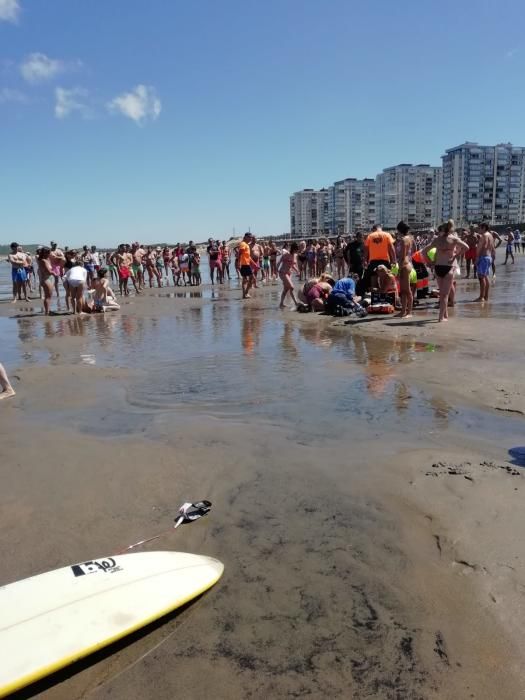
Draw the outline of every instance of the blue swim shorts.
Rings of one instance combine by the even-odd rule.
[[[27,281],[27,274],[25,269],[24,268],[20,268],[12,267],[12,281],[15,282],[19,282],[23,283]]]
[[[488,276],[492,268],[492,256],[482,256],[478,259],[477,266],[477,271],[478,277],[484,277]]]

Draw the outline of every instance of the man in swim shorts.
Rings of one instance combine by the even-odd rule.
[[[141,246],[139,242],[132,243],[131,253],[133,258],[131,269],[138,284],[138,289],[141,290],[144,288],[144,274],[142,260],[146,252]]]
[[[249,298],[249,292],[253,284],[254,277],[252,265],[256,265],[252,259],[250,245],[252,238],[251,233],[245,233],[242,241],[238,246],[238,252],[240,272],[242,279],[242,298],[244,299]]]
[[[26,271],[27,259],[22,247],[15,242],[10,244],[11,253],[8,256],[8,261],[11,265],[12,269],[12,278],[13,302],[20,301],[28,301],[27,294],[27,275]]]
[[[489,275],[492,269],[493,260],[493,256],[495,252],[495,248],[494,239],[489,229],[489,225],[483,222],[480,226],[480,236],[477,251],[477,271],[480,287],[480,292],[479,297],[474,301],[487,301],[489,297],[490,284]]]

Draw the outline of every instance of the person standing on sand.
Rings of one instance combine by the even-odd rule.
[[[503,266],[507,264],[509,256],[512,258],[512,264],[516,263],[515,262],[513,251],[514,235],[511,228],[508,228],[506,238],[506,253],[505,260]]]
[[[277,258],[278,252],[277,247],[274,241],[271,241],[269,248],[270,273],[271,279],[276,281],[277,275]]]
[[[390,269],[396,258],[393,237],[388,233],[383,231],[381,225],[375,225],[367,237],[364,244],[365,248],[365,255],[366,269],[363,276],[364,284],[364,290],[367,291],[373,286],[375,286],[375,269],[381,264]]]
[[[63,251],[57,247],[57,243],[51,240],[50,245],[50,251],[49,260],[51,264],[54,277],[55,291],[56,291],[57,299],[59,298],[59,281],[63,275],[65,260],[65,255]]]
[[[262,246],[258,243],[256,237],[253,235],[251,235],[250,244],[250,252],[252,261],[253,283],[253,287],[257,289],[257,275],[261,267],[262,260],[263,254],[263,250]]]
[[[514,244],[515,252],[518,253],[520,252],[521,237],[521,233],[519,229],[515,229],[513,236],[514,240]]]
[[[27,275],[26,271],[27,261],[26,256],[23,252],[22,248],[18,243],[14,242],[9,245],[11,251],[7,258],[9,263],[11,264],[12,278],[13,304],[17,301],[28,301],[27,294]]]
[[[144,270],[142,262],[144,256],[146,251],[142,248],[139,242],[134,242],[131,248],[131,252],[133,260],[131,268],[136,279],[138,284],[138,288],[140,291],[144,289]]]
[[[449,297],[454,279],[454,262],[462,250],[468,250],[468,244],[462,241],[454,231],[454,220],[450,220],[446,223],[441,225],[438,230],[438,235],[423,249],[422,254],[431,263],[426,254],[433,248],[437,248],[434,263],[434,268],[440,295],[439,302],[439,322],[448,321],[448,307]]]
[[[180,252],[179,257],[183,257],[184,251],[187,257],[186,259],[188,267],[187,270],[188,279],[191,287],[192,272],[192,268],[194,260],[194,257],[197,252],[197,248],[191,239],[185,251],[181,248]]]
[[[41,288],[44,293],[44,314],[49,316],[50,310],[50,302],[55,284],[55,278],[50,260],[51,249],[47,247],[41,247],[37,255],[39,279]]]
[[[222,272],[223,280],[225,280],[227,275],[228,281],[231,279],[230,274],[230,251],[226,241],[223,240],[220,248],[222,265]]]
[[[84,267],[87,273],[87,285],[91,286],[95,278],[95,260],[92,254],[87,245],[83,245],[83,251],[81,255],[81,259]]]
[[[494,238],[489,229],[489,225],[483,222],[480,226],[480,238],[478,243],[477,256],[477,270],[480,287],[480,292],[479,297],[474,301],[487,301],[489,297],[490,283],[489,278],[489,274],[492,267],[495,254],[495,247]]]
[[[476,277],[476,264],[478,240],[478,235],[473,226],[471,226],[465,240],[468,246],[468,249],[465,254],[466,268],[466,279],[470,278],[471,265],[473,268],[473,277]]]
[[[255,264],[251,256],[250,242],[252,237],[250,233],[245,233],[242,242],[237,246],[238,250],[239,268],[242,279],[242,298],[245,299],[250,298],[249,292],[253,284],[253,273],[252,266]]]
[[[501,236],[494,230],[486,229],[490,231],[494,242],[494,249],[492,255],[492,277],[494,283],[496,279],[496,249],[502,244],[503,240]]]
[[[261,269],[262,277],[262,282],[269,284],[270,282],[270,245],[266,242],[263,246],[263,252],[262,271]]]
[[[219,246],[215,243],[211,237],[208,240],[207,252],[209,260],[209,265],[211,284],[215,285],[215,271],[217,271],[217,282],[222,282],[222,265]]]
[[[278,271],[280,278],[283,283],[283,290],[281,297],[279,308],[284,310],[285,306],[285,300],[288,294],[289,293],[295,305],[297,306],[298,302],[295,296],[294,289],[294,285],[291,276],[292,271],[299,272],[297,265],[297,254],[299,247],[297,243],[293,242],[290,247],[289,252],[284,252],[279,263]]]
[[[2,390],[0,393],[0,400],[8,398],[15,396],[16,393],[11,385],[4,367],[0,362],[0,386]]]
[[[26,263],[27,285],[27,289],[29,293],[33,293],[34,289],[35,277],[33,259],[29,252],[24,252],[26,259]]]
[[[363,272],[363,265],[364,249],[363,236],[361,232],[357,232],[353,240],[349,242],[345,250],[345,255],[348,266],[349,273],[352,273],[356,275],[361,279]]]
[[[412,259],[412,254],[414,251],[414,242],[413,238],[409,233],[410,229],[407,224],[402,221],[397,224],[397,230],[401,237],[398,253],[398,259],[400,287],[401,310],[397,317],[404,318],[411,318],[412,314],[413,298],[413,294],[410,282],[411,274],[413,270]]]

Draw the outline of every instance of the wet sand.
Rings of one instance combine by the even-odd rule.
[[[159,698],[339,697],[344,698],[515,698],[524,696],[522,610],[525,585],[521,537],[524,524],[522,470],[508,463],[508,447],[525,443],[522,387],[523,307],[505,300],[506,285],[498,280],[501,290],[492,308],[460,304],[448,326],[421,322],[435,318],[435,311],[420,312],[412,323],[384,319],[356,326],[321,317],[276,311],[278,287],[264,288],[250,303],[240,303],[238,290],[204,290],[202,298],[170,289],[127,300],[119,314],[91,317],[33,317],[40,305],[0,305],[1,358],[9,369],[18,396],[0,405],[0,506],[2,583],[112,551],[168,526],[180,501],[208,497],[215,505],[209,517],[156,546],[211,554],[226,563],[224,578],[207,595],[138,638],[33,690],[40,697],[52,699],[130,697]],[[511,278],[514,292],[523,285],[521,268]]]

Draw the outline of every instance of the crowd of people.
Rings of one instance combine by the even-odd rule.
[[[43,302],[45,316],[49,314],[53,293],[60,299],[60,287],[62,286],[67,310],[74,314],[99,312],[120,308],[108,279],[108,269],[100,264],[100,257],[94,245],[90,250],[86,245],[82,251],[60,249],[55,242],[51,242],[49,247],[45,246],[38,248],[34,258],[17,243],[12,242],[7,260],[11,265],[13,292],[13,301],[29,301],[28,295],[37,291]]]
[[[515,254],[525,254],[525,232],[509,229],[502,237],[485,223],[456,231],[451,220],[434,230],[412,234],[407,224],[400,222],[394,235],[375,225],[370,233],[307,240],[279,244],[274,241],[259,241],[253,233],[246,233],[240,242],[209,239],[205,248],[211,284],[224,284],[234,273],[241,284],[243,300],[259,285],[281,280],[280,308],[284,308],[288,299],[300,310],[326,311],[334,307],[334,298],[338,299],[338,309],[342,304],[342,289],[354,311],[361,313],[363,307],[381,306],[381,311],[398,310],[400,317],[409,318],[419,297],[427,295],[429,275],[434,275],[439,291],[440,304],[439,321],[447,320],[449,307],[454,305],[456,280],[465,268],[465,277],[478,276],[480,287],[478,301],[487,301],[490,293],[490,277],[496,277],[496,248],[505,244],[505,264],[515,263]],[[29,294],[38,293],[43,300],[44,314],[50,314],[51,297],[63,294],[67,310],[73,313],[90,313],[120,308],[112,284],[121,296],[129,296],[131,286],[138,295],[148,287],[202,285],[201,253],[193,241],[172,247],[122,243],[113,251],[99,252],[95,246],[78,249],[60,248],[53,240],[49,246],[38,247],[35,257],[13,242],[7,259],[12,268],[13,300],[27,300]],[[294,278],[303,284],[296,294]],[[230,268],[233,261],[235,273]]]
[[[453,220],[448,220],[437,229],[412,235],[407,224],[401,220],[393,236],[377,224],[367,236],[357,232],[352,238],[340,236],[333,243],[327,238],[294,242],[284,247],[278,270],[283,286],[280,305],[282,309],[289,294],[300,311],[321,311],[340,314],[345,310],[362,315],[365,308],[378,313],[393,313],[397,307],[400,318],[410,318],[418,297],[428,296],[430,274],[435,278],[438,290],[440,322],[448,320],[448,309],[455,304],[456,282],[465,267],[467,279],[471,274],[479,280],[479,295],[473,302],[483,302],[489,299],[491,281],[496,275],[496,249],[505,242],[506,253],[503,266],[510,260],[515,263],[514,252],[525,254],[525,232],[508,228],[503,237],[486,223],[456,231]],[[300,282],[304,281],[297,304],[291,272],[296,273]],[[250,237],[247,233],[244,242],[249,245]],[[250,275],[249,268],[244,266],[246,276]]]
[[[400,318],[410,318],[419,298],[429,295],[429,279],[432,274],[438,287],[439,322],[448,321],[448,309],[455,305],[456,281],[465,272],[465,278],[478,277],[480,293],[474,302],[488,302],[492,282],[496,277],[496,249],[502,245],[506,248],[503,265],[514,264],[516,255],[525,253],[525,231],[509,228],[502,236],[485,223],[456,231],[453,220],[449,220],[435,230],[412,234],[408,225],[401,220],[393,236],[376,225],[368,235],[358,232],[352,236],[338,236],[334,241],[324,237],[296,242],[259,241],[253,233],[246,233],[240,242],[209,239],[206,248],[211,284],[221,284],[231,279],[231,261],[241,286],[243,299],[249,299],[251,290],[263,284],[282,281],[280,308],[284,308],[289,297],[299,312],[312,311],[338,315],[397,312]],[[44,313],[49,315],[53,294],[59,299],[62,291],[67,310],[74,314],[103,312],[120,308],[110,283],[115,283],[121,296],[128,296],[130,282],[137,294],[141,294],[146,286],[183,285],[197,286],[202,283],[201,254],[195,244],[169,246],[142,246],[139,242],[120,244],[115,251],[99,252],[95,246],[62,250],[53,240],[49,246],[40,246],[33,256],[14,241],[6,261],[11,265],[13,301],[29,301],[29,294],[37,294],[43,301]],[[0,365],[0,400],[15,395],[4,368]],[[301,284],[296,293],[294,277]]]

